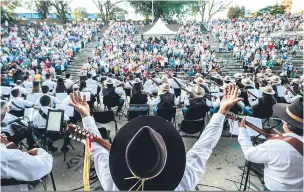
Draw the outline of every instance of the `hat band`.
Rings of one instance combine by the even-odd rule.
[[[298,117],[289,111],[288,106],[286,109],[287,114],[293,119],[301,123],[303,123],[303,119],[299,117]]]

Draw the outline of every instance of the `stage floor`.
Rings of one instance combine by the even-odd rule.
[[[214,187],[217,187],[230,191],[234,191],[238,190],[239,184],[228,180],[239,182],[241,181],[242,168],[241,167],[245,164],[244,156],[238,143],[236,137],[222,137],[213,152],[207,163],[207,170],[203,177],[201,178],[199,188],[200,190],[217,191],[222,190]],[[83,174],[83,144],[72,140],[72,144],[76,150],[69,149],[65,163],[63,160],[63,153],[60,151],[53,153],[54,160],[53,165],[53,172],[55,179],[56,186],[58,191],[68,191],[83,186],[82,176]],[[254,190],[263,190],[263,186],[258,178],[254,176],[251,176],[251,180],[250,187]],[[196,141],[196,138],[183,138],[184,143],[187,151],[191,148]],[[111,132],[111,137],[114,138],[114,123],[103,126],[112,131]],[[117,119],[119,128],[124,125],[127,121],[123,116],[120,120]],[[177,122],[181,122],[183,118],[180,109],[178,109]],[[40,184],[31,190],[36,191],[42,191],[44,187]],[[53,190],[50,178],[48,178],[47,183],[48,191]],[[54,145],[60,149],[62,145],[62,141],[57,141]],[[93,188],[100,185],[99,181],[90,186]],[[78,190],[83,192],[83,189]],[[207,186],[201,186],[203,185],[209,185]],[[207,187],[212,185],[213,187]]]

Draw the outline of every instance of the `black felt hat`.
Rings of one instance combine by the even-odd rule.
[[[297,99],[291,104],[279,103],[274,105],[273,108],[273,116],[279,117],[280,118],[289,124],[298,128],[303,129],[303,98],[301,97]]]
[[[133,119],[120,129],[115,138],[111,147],[109,162],[111,175],[116,186],[120,190],[173,190],[178,186],[184,174],[186,163],[186,157],[185,148],[182,139],[177,131],[172,124],[162,118],[155,116],[144,116]],[[144,179],[145,177],[144,185],[140,185],[144,182],[139,179]]]

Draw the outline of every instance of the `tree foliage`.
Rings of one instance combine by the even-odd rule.
[[[82,7],[78,7],[74,9],[73,9],[71,14],[72,14],[73,19],[76,20],[83,20],[83,19],[88,17],[89,14],[88,13],[86,9]]]
[[[116,12],[122,12],[123,9],[120,8],[116,5],[122,2],[124,0],[119,0],[114,2],[110,0],[92,0],[94,4],[95,4],[98,9],[100,13],[97,15],[100,15],[102,20],[104,23],[108,23],[110,19],[111,19],[116,16],[115,15]]]
[[[212,16],[219,12],[220,12],[226,9],[232,2],[232,0],[209,0],[209,4],[208,17],[209,21],[212,17]]]
[[[20,1],[18,0],[2,0],[0,1],[1,9],[1,23],[4,23],[6,21],[12,21],[16,19],[16,15],[14,11],[16,7],[20,6]]]
[[[284,14],[285,12],[286,7],[283,5],[275,4],[277,5],[268,6],[261,9],[256,13],[259,15],[268,14],[273,15],[280,14]]]
[[[26,7],[33,11],[37,12],[39,15],[41,19],[47,19],[49,14],[49,11],[51,7],[51,5],[50,1],[33,0],[28,0],[26,3]]]
[[[195,2],[192,1],[154,1],[153,4],[154,13],[153,17],[155,21],[159,18],[162,18],[166,20],[171,20],[173,16],[180,16],[184,15],[186,10],[186,6],[191,4]],[[136,12],[141,13],[143,16],[147,17],[152,16],[152,1],[130,1],[130,5],[134,8]]]
[[[55,13],[58,19],[59,19],[65,23],[68,21],[67,14],[69,14],[71,10],[69,6],[69,4],[70,4],[72,0],[50,0],[50,5],[54,7],[56,12]]]
[[[230,7],[228,11],[227,16],[230,19],[239,18],[241,17],[242,19],[245,15],[246,11],[244,6],[240,7],[237,5],[233,7]]]

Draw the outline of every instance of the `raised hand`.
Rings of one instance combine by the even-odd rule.
[[[229,84],[224,90],[224,95],[220,104],[220,108],[218,112],[224,115],[226,115],[228,111],[229,111],[232,106],[238,102],[243,100],[243,98],[239,98],[237,97],[238,93],[238,88],[235,84],[233,85]]]
[[[78,111],[82,117],[82,118],[88,116],[90,116],[90,108],[87,102],[86,101],[86,94],[85,96],[84,94],[82,99],[81,95],[79,91],[75,92],[70,94],[71,101],[70,99],[70,105],[74,107],[76,111]]]

